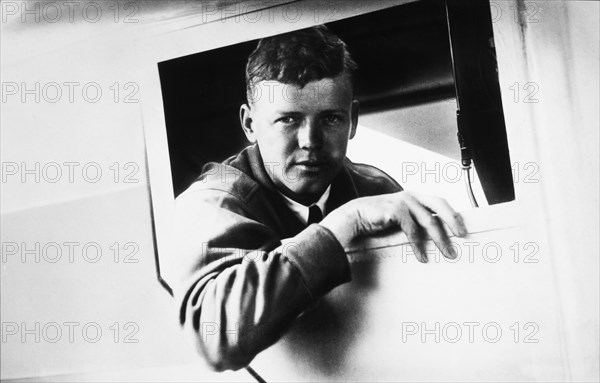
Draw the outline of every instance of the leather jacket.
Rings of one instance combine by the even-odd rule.
[[[174,260],[177,277],[173,287],[179,310],[179,319],[185,333],[212,368],[219,371],[229,369],[236,370],[247,366],[258,353],[275,343],[284,333],[296,317],[335,287],[351,280],[350,268],[344,249],[329,230],[317,224],[306,227],[286,205],[266,171],[257,145],[252,145],[222,163],[208,163],[194,183],[176,199],[177,254]],[[368,165],[355,164],[346,158],[343,167],[333,181],[325,211],[331,211],[351,200],[360,197],[402,191],[400,185],[381,170]]]

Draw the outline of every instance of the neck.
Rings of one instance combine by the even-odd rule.
[[[287,197],[305,206],[309,206],[318,201],[323,194],[324,190],[317,194],[303,194],[295,193],[283,185],[281,187],[277,186],[278,191]]]

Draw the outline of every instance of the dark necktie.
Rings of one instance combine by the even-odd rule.
[[[321,221],[323,219],[323,215],[320,209],[317,205],[313,205],[309,207],[309,215],[307,223],[307,225],[309,225],[313,223],[317,223]]]

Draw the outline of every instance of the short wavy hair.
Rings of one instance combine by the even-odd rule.
[[[324,25],[309,28],[261,39],[256,48],[249,57],[246,67],[246,88],[248,101],[251,102],[254,86],[261,81],[275,81],[303,88],[307,83],[325,78],[332,78],[342,74],[347,74],[353,88],[354,86],[354,76],[357,66],[350,54],[345,43]]]

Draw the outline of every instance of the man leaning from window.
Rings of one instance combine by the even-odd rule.
[[[180,310],[180,324],[214,370],[237,369],[247,366],[258,353],[275,343],[299,315],[335,287],[352,281],[349,262],[344,250],[354,239],[389,231],[403,231],[408,237],[419,260],[427,262],[423,244],[430,237],[447,257],[454,258],[442,221],[459,237],[467,234],[462,219],[443,199],[406,192],[388,175],[373,166],[353,163],[346,157],[347,143],[356,134],[359,106],[354,97],[354,73],[356,66],[343,42],[324,26],[320,26],[262,39],[248,59],[246,73],[248,103],[240,107],[241,128],[252,145],[222,163],[209,163],[195,182],[176,199],[178,243],[176,260],[178,275],[174,290]],[[211,336],[205,333],[210,326]]]

